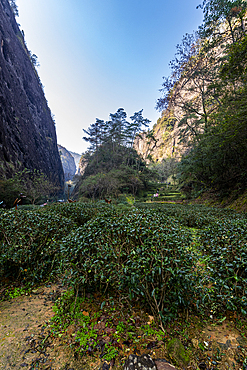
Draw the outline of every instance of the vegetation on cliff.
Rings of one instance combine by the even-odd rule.
[[[180,143],[189,149],[189,154],[185,153],[178,168],[179,180],[191,190],[198,190],[213,189],[225,193],[234,187],[240,191],[246,189],[247,179],[246,167],[247,163],[247,148],[246,93],[247,73],[246,66],[247,59],[246,10],[247,6],[245,1],[215,0],[205,0],[201,6],[204,14],[204,21],[198,32],[193,35],[184,36],[182,43],[177,46],[177,52],[174,60],[170,63],[171,69],[171,75],[163,80],[162,96],[157,103],[157,108],[163,110],[162,118],[158,123],[159,128],[163,125],[168,136],[176,123],[178,129]]]

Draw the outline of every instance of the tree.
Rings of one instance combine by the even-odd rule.
[[[118,168],[120,165],[124,164],[128,166],[136,166],[140,167],[139,158],[136,152],[133,148],[133,144],[136,137],[141,131],[143,127],[147,127],[150,122],[148,119],[144,118],[141,111],[134,113],[134,115],[130,117],[130,122],[127,121],[127,115],[123,108],[119,108],[116,113],[110,115],[110,120],[105,122],[102,120],[96,119],[96,123],[90,126],[87,130],[83,130],[88,136],[82,138],[91,144],[85,157],[88,161],[88,165],[85,171],[85,176],[88,175],[94,174],[100,171],[109,171],[114,168]],[[138,164],[137,161],[137,156],[138,158]]]
[[[167,181],[168,177],[171,176],[175,176],[176,171],[178,163],[178,162],[176,158],[170,157],[171,158],[162,159],[162,161],[161,162],[153,163],[150,164],[149,167],[154,173],[155,177],[160,181],[163,182]]]
[[[18,185],[14,179],[1,179],[0,182],[0,202],[3,202],[1,206],[5,206],[8,208],[14,207],[13,206],[13,204],[15,200],[19,195],[21,191],[20,187]]]
[[[14,180],[20,190],[33,205],[38,201],[42,200],[46,200],[48,196],[55,195],[60,189],[60,187],[53,183],[45,174],[38,170],[30,171],[32,170],[24,169],[23,171],[19,172],[14,176]]]
[[[177,46],[177,52],[174,59],[170,64],[172,71],[171,76],[164,78],[163,87],[161,91],[163,95],[157,102],[157,108],[166,111],[166,115],[171,117],[173,121],[176,119],[180,128],[180,140],[192,144],[194,140],[196,141],[200,140],[200,135],[209,128],[208,117],[216,108],[220,103],[218,96],[215,89],[209,87],[217,80],[218,66],[216,62],[217,58],[217,50],[211,48],[210,53],[206,46],[206,42],[202,41],[197,34],[192,35],[186,34],[183,38],[182,43]]]
[[[183,182],[193,184],[194,188],[228,189],[237,184],[244,187],[247,180],[246,169],[247,161],[246,148],[247,136],[246,106],[247,86],[246,64],[247,46],[245,24],[247,2],[240,0],[204,0],[200,6],[203,10],[204,20],[198,34],[185,36],[181,44],[177,48],[175,59],[170,63],[172,72],[170,77],[164,79],[162,91],[162,97],[158,100],[157,107],[165,110],[164,115],[169,118],[175,117],[180,131],[180,137],[190,148],[189,155],[183,156],[180,166],[180,178]]]
[[[130,118],[130,121],[127,120],[127,115],[123,108],[119,108],[115,113],[109,115],[111,120],[105,122],[96,118],[96,123],[92,125],[88,129],[83,131],[89,136],[82,138],[91,144],[88,152],[84,154],[84,159],[87,163],[84,174],[80,180],[75,191],[93,198],[98,197],[107,196],[112,193],[115,197],[120,191],[125,191],[130,192],[135,195],[146,183],[143,179],[143,173],[148,174],[149,170],[147,169],[145,161],[141,158],[133,147],[135,137],[139,134],[142,129],[148,125],[150,121],[143,117],[142,110],[133,114]]]
[[[34,67],[39,67],[40,65],[39,61],[38,63],[38,58],[36,54],[34,54],[30,51],[29,50],[30,59]]]
[[[247,102],[247,36],[244,36],[241,40],[232,44],[229,49],[227,61],[222,65],[219,75],[221,82],[219,86],[221,97],[221,105],[210,116],[210,127],[208,131],[201,136],[200,142],[196,143],[188,156],[183,158],[180,165],[181,179],[186,182],[194,182],[195,186],[200,187],[212,188],[223,191],[234,187],[245,188],[247,181],[247,175],[246,171],[247,163]]]
[[[203,38],[211,38],[211,41],[215,42],[217,40],[221,42],[222,38],[227,39],[229,34],[233,43],[247,31],[245,29],[244,18],[247,6],[246,2],[243,0],[204,0],[202,4],[197,7],[203,9],[204,17],[203,23],[200,29],[200,36]]]
[[[96,152],[97,163],[98,165],[98,149],[100,145],[101,145],[105,138],[105,123],[104,121],[97,118],[96,117],[96,121],[94,124],[90,125],[88,129],[87,130],[83,129],[83,131],[89,136],[87,137],[83,137],[83,141],[84,140],[90,143],[91,145],[89,148],[90,151]]]

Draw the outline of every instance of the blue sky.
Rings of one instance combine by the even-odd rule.
[[[186,33],[191,33],[198,28],[202,21],[202,11],[195,8],[201,1],[197,0],[36,0],[16,0],[19,10],[19,17],[17,21],[24,31],[28,48],[37,55],[40,66],[38,70],[51,111],[55,115],[58,143],[70,150],[81,153],[87,149],[87,143],[82,140],[83,133],[82,129],[95,122],[96,117],[107,121],[110,113],[114,113],[119,107],[124,108],[129,116],[142,109],[144,117],[152,121],[151,127],[161,115],[155,108],[156,101],[160,96],[160,90],[162,83],[162,77],[169,75],[169,62],[174,56],[177,44],[181,42],[182,36]]]

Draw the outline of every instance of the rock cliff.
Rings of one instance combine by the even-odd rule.
[[[190,138],[188,137],[184,138],[182,134],[183,130],[183,126],[179,123],[182,116],[181,111],[177,108],[175,112],[169,111],[163,111],[160,118],[159,118],[151,131],[147,132],[143,132],[141,136],[136,138],[134,146],[138,153],[142,155],[144,159],[149,160],[151,155],[153,161],[157,162],[167,158],[173,157],[179,160],[183,154],[186,154],[190,149],[189,142]]]
[[[41,171],[47,175],[50,179],[63,186],[64,177],[62,165],[58,151],[56,133],[50,110],[47,104],[39,77],[35,68],[31,61],[30,53],[25,44],[23,36],[16,22],[15,17],[7,0],[0,0],[0,177],[11,177],[15,171],[21,170],[25,168],[32,170],[36,169]]]
[[[72,180],[74,176],[76,173],[76,166],[74,158],[70,152],[64,147],[58,144],[58,148],[60,156],[62,163],[63,169],[64,171],[65,181]]]
[[[76,174],[80,175],[80,171],[79,166],[80,160],[82,156],[82,154],[80,154],[73,152],[70,151],[70,154],[74,157],[76,168]]]

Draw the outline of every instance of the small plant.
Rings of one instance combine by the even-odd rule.
[[[113,346],[106,343],[105,348],[105,353],[103,357],[105,359],[103,360],[110,361],[118,356],[118,350],[114,347]]]
[[[129,205],[134,206],[135,201],[135,197],[131,195],[127,196],[126,195],[126,200]]]
[[[30,288],[20,287],[14,287],[12,288],[6,288],[4,291],[4,298],[2,299],[7,300],[12,299],[18,297],[22,295],[27,294],[30,292]]]

